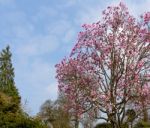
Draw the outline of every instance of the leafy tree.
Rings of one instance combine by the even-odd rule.
[[[71,128],[70,123],[70,118],[69,114],[65,111],[64,112],[63,102],[64,102],[63,98],[60,98],[59,96],[58,100],[54,101],[54,102],[50,100],[48,100],[41,106],[41,110],[40,110],[39,114],[38,114],[42,121],[43,120],[45,123],[46,124],[50,124],[55,128]]]
[[[39,114],[39,117],[45,122],[53,122],[54,121],[56,117],[55,118],[55,113],[54,108],[55,110],[54,103],[50,100],[49,100],[45,101],[45,102],[41,107]]]
[[[121,128],[126,121],[127,116],[126,113],[129,107],[135,111],[137,115],[141,115],[143,111],[143,104],[146,111],[148,109],[150,94],[149,95],[150,87],[150,65],[149,61],[150,57],[150,33],[149,29],[150,21],[150,12],[146,13],[141,16],[141,22],[138,22],[134,17],[130,15],[126,6],[122,2],[118,6],[110,7],[103,11],[103,16],[102,21],[88,25],[86,24],[83,25],[84,31],[80,32],[79,34],[77,43],[73,49],[71,53],[69,58],[63,59],[61,63],[56,65],[57,71],[57,77],[59,84],[59,91],[64,93],[67,98],[68,102],[67,106],[69,111],[77,115],[77,119],[81,119],[83,114],[87,112],[91,112],[90,115],[95,118],[102,119],[110,123],[113,128]],[[99,117],[97,113],[102,113]]]

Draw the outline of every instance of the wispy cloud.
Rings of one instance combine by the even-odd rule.
[[[31,40],[25,40],[29,42],[24,42],[24,44],[18,45],[20,46],[16,49],[15,53],[16,51],[16,54],[22,54],[22,55],[30,57],[30,56],[33,57],[31,56],[43,55],[47,53],[50,53],[56,51],[59,46],[59,43],[57,38],[55,37],[57,36],[46,35],[44,36],[40,35],[32,38],[29,39]]]
[[[14,4],[15,0],[0,0],[0,4],[3,5],[9,5],[12,4],[10,5]]]
[[[56,99],[57,93],[58,93],[57,82],[53,82],[55,83],[52,83],[45,88],[45,89],[49,96],[50,93],[51,95],[51,99]]]

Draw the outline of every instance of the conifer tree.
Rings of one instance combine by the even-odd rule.
[[[20,97],[17,89],[15,85],[14,78],[15,74],[14,76],[14,69],[12,65],[12,61],[11,59],[12,55],[10,51],[10,47],[8,45],[5,49],[4,48],[0,54],[0,91],[4,93],[9,96],[11,96],[14,102],[14,105],[18,108],[20,104]]]
[[[12,55],[10,51],[10,47],[8,46],[0,52],[0,128],[48,128],[37,118],[33,118],[31,117],[22,110],[21,105],[20,99],[21,99],[18,91],[15,85],[14,78],[14,68],[13,68],[11,59]]]

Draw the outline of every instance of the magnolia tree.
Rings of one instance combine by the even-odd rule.
[[[122,124],[126,123],[128,119],[127,116],[127,110],[134,110],[136,113],[135,118],[137,118],[141,115],[148,109],[150,100],[150,93],[149,95],[150,87],[150,12],[144,13],[138,20],[129,14],[127,7],[121,2],[118,6],[108,7],[102,12],[103,16],[101,21],[89,25],[85,24],[83,25],[84,31],[80,32],[78,38],[77,42],[70,55],[70,57],[63,59],[61,63],[56,65],[57,71],[57,77],[59,85],[59,91],[64,93],[68,101],[65,108],[71,113],[76,121],[75,127],[78,128],[78,121],[83,117],[84,113],[88,113],[91,117],[105,120],[111,124],[115,128],[120,128]]]

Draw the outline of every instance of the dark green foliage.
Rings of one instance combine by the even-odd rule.
[[[97,124],[95,128],[115,128],[109,123],[99,123],[101,124]],[[128,128],[128,125],[127,124],[123,124],[122,123],[121,128]]]
[[[134,127],[135,128],[150,128],[150,122],[145,122],[141,121],[137,123]]]
[[[5,50],[4,48],[0,54],[0,91],[3,92],[8,95],[12,97],[13,97],[13,101],[17,103],[18,104],[20,104],[20,97],[17,89],[15,85],[14,78],[15,74],[14,76],[14,69],[12,65],[11,58],[12,54],[11,54],[9,46],[7,46]]]
[[[101,124],[97,124],[95,128],[112,128],[111,124],[109,123],[99,123]]]
[[[0,54],[0,126],[6,128],[13,127],[15,122],[16,122],[16,119],[21,112],[20,101],[20,97],[17,89],[15,85],[14,78],[14,69],[12,65],[11,58],[12,55],[11,54],[9,46],[8,45],[5,49],[4,48]]]
[[[41,121],[33,118],[29,117],[19,114],[10,113],[4,114],[6,113],[0,113],[1,114],[0,119],[0,124],[1,128],[47,128],[46,126],[41,123]]]
[[[125,123],[121,125],[121,128],[129,128],[128,124],[126,123]]]
[[[15,85],[14,78],[14,69],[11,62],[11,53],[8,46],[6,49],[2,50],[2,52],[0,54],[0,128],[47,128],[46,126],[42,124],[42,121],[36,118],[32,118],[25,113],[23,111],[21,108],[20,97],[17,89]]]
[[[135,110],[131,109],[128,109],[126,113],[127,117],[128,117],[127,122],[133,122],[136,117],[136,113]]]
[[[29,117],[28,115],[23,112],[18,111],[16,110],[16,106],[13,102],[12,97],[8,96],[2,92],[0,92],[0,128],[45,128],[47,127],[43,125],[39,119]]]

